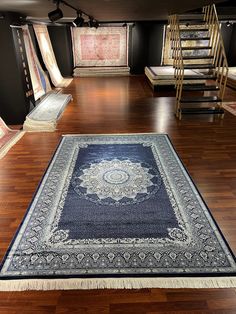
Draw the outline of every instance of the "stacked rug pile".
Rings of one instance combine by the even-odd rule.
[[[24,123],[23,128],[26,131],[45,131],[49,132],[51,131],[55,131],[57,123],[57,121],[60,117],[66,106],[71,100],[72,96],[68,94],[61,94],[51,93],[45,98],[28,114]]]
[[[130,68],[126,66],[106,67],[102,66],[104,67],[76,67],[74,70],[74,76],[77,77],[83,77],[102,76],[128,76],[130,73]]]

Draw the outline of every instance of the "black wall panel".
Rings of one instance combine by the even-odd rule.
[[[236,66],[236,24],[231,25],[233,26],[227,27],[231,29],[231,38],[229,48],[228,57],[227,55],[229,66]]]
[[[140,74],[144,73],[145,66],[157,66],[161,64],[162,48],[163,43],[163,39],[164,23],[150,22],[137,22],[131,29],[131,38],[130,42],[129,53],[130,57],[129,58],[130,62],[129,65],[131,69],[131,74]]]
[[[147,66],[157,66],[161,64],[162,50],[163,44],[163,40],[164,24],[155,23],[151,23],[149,26],[149,38],[148,53],[148,57]]]
[[[7,124],[19,124],[23,123],[29,109],[29,105],[27,101],[24,89],[24,83],[22,79],[22,70],[19,65],[17,58],[17,54],[15,49],[12,30],[10,26],[12,20],[11,15],[6,14],[4,19],[0,19],[0,36],[1,40],[0,59],[0,115]]]
[[[48,26],[48,30],[52,45],[58,65],[59,68],[61,72],[62,76],[72,76],[73,70],[72,44],[71,39],[70,27],[66,26]]]
[[[230,61],[230,57],[231,53],[230,48],[232,33],[233,28],[232,26],[228,27],[227,27],[226,23],[222,23],[221,26],[221,31],[224,43],[225,50],[228,61],[228,62]]]
[[[132,33],[130,45],[129,49],[130,59],[130,63],[129,65],[131,69],[131,73],[134,74],[139,74],[143,73],[143,70],[146,65],[148,53],[148,43],[147,28],[145,23],[139,22],[140,23],[135,23],[135,24],[132,28],[131,33]]]

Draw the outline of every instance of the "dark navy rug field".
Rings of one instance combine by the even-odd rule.
[[[235,273],[236,269],[235,257],[212,218],[206,206],[176,154],[166,135],[146,134],[138,135],[108,135],[64,136],[36,193],[22,224],[1,265],[0,290],[51,289],[135,288],[150,287],[236,287]]]

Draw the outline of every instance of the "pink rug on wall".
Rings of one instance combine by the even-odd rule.
[[[0,117],[0,159],[6,155],[6,154],[13,145],[23,136],[25,132],[23,131],[16,130],[12,130],[6,126],[6,125],[2,119]]]
[[[128,31],[127,27],[99,27],[98,29],[94,28],[81,28],[77,27],[72,29],[72,41],[73,45],[74,65],[76,67],[113,67],[128,66]]]

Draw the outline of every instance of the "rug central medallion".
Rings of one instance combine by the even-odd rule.
[[[143,196],[142,200],[147,198],[156,191],[159,184],[154,184],[152,180],[155,176],[149,172],[150,168],[143,166],[138,162],[134,162],[130,160],[125,160],[113,159],[111,160],[103,160],[97,163],[93,163],[83,170],[82,174],[78,176],[78,174],[74,176],[72,183],[75,191],[81,190],[81,187],[84,188],[84,194],[88,197],[96,195],[99,201],[105,201],[115,205],[122,203],[123,204],[140,202],[141,198],[137,198],[138,194]],[[90,200],[94,200],[93,196]]]

